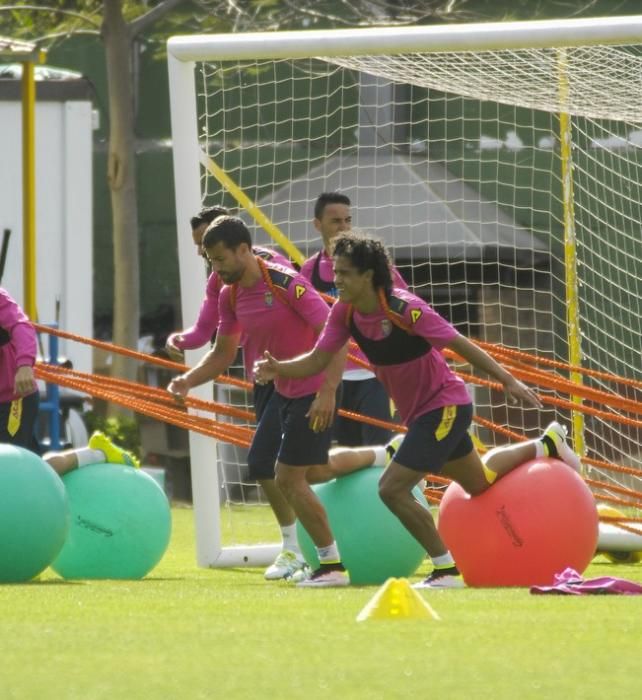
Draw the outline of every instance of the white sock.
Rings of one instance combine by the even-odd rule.
[[[106,462],[106,457],[102,450],[97,450],[89,448],[79,448],[75,452],[79,468],[84,466]]]
[[[435,557],[431,557],[432,562],[435,568],[440,569],[455,566],[454,560],[449,551],[446,554]]]
[[[388,456],[387,451],[385,446],[371,447],[375,455],[373,465],[382,467],[386,465],[388,461]]]
[[[283,550],[287,550],[299,555],[301,554],[297,536],[296,523],[285,526],[281,526],[282,542],[282,546]]]
[[[541,439],[537,439],[536,441],[535,439],[535,457],[538,458],[543,456],[547,456],[545,450],[544,444],[542,440]]]
[[[341,561],[338,549],[336,542],[331,542],[333,543],[326,547],[316,547],[316,550],[320,563],[325,564],[323,563],[331,564],[338,563]]]

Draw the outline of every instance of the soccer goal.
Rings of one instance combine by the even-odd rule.
[[[351,197],[355,227],[383,238],[411,287],[468,335],[501,348],[518,367],[536,367],[538,390],[546,401],[544,410],[507,406],[502,395],[472,378],[479,440],[487,446],[534,435],[554,416],[570,427],[576,451],[583,456],[587,476],[598,498],[638,515],[641,502],[642,290],[642,16],[602,19],[172,37],[168,43],[172,129],[183,319],[195,318],[206,280],[186,229],[191,215],[203,205],[226,204],[250,223],[257,242],[278,246],[298,262],[321,247],[312,222],[314,200],[320,192],[338,190]],[[242,457],[218,444],[218,470],[209,440],[192,433],[190,445],[199,564],[211,566],[266,563],[275,553],[275,547],[222,547],[220,522],[231,502],[256,502],[256,488],[244,483]],[[562,385],[570,380],[577,389],[569,393]],[[199,394],[211,398],[210,386]]]

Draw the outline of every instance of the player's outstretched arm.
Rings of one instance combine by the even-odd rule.
[[[166,348],[170,354],[175,356],[182,355],[183,351],[200,348],[206,345],[213,337],[217,329],[219,319],[218,306],[219,291],[208,280],[208,292],[200,308],[196,322],[189,328],[171,334],[166,341]]]
[[[259,383],[265,383],[278,376],[290,378],[302,378],[320,373],[329,365],[334,355],[316,348],[309,352],[289,360],[277,360],[266,350],[263,358],[256,361],[254,367],[254,378]]]
[[[347,344],[337,352],[332,354],[324,373],[324,381],[310,407],[308,414],[311,429],[315,431],[322,431],[331,427],[334,419],[336,404],[336,395],[337,389],[342,379],[348,349]]]
[[[447,347],[462,357],[475,367],[498,380],[504,386],[504,390],[514,404],[518,401],[540,408],[542,404],[535,392],[525,385],[499,364],[487,353],[462,335],[458,335]]]
[[[182,342],[182,335],[180,332],[176,332],[169,335],[166,341],[166,349],[171,358],[177,361],[181,361],[183,358],[183,352],[181,348]]]
[[[201,360],[196,366],[187,372],[174,378],[167,387],[168,391],[178,398],[184,398],[192,388],[214,379],[228,368],[235,358],[239,339],[239,334],[227,336],[218,335],[213,347]]]

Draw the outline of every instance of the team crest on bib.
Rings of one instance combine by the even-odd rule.
[[[388,337],[392,331],[392,322],[388,319],[386,318],[381,321],[381,329],[384,336],[384,337]]]
[[[273,295],[271,291],[267,291],[269,292],[265,292],[264,297],[265,305],[269,307],[273,306]]]
[[[297,300],[301,298],[305,293],[307,288],[303,285],[296,284],[298,285],[295,285],[295,295]]]

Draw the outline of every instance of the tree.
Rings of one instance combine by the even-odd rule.
[[[114,250],[114,343],[125,347],[136,348],[139,334],[139,246],[135,167],[134,92],[131,64],[133,45],[137,38],[186,0],[162,0],[152,7],[124,0],[85,0],[76,4],[76,10],[70,11],[65,0],[58,0],[46,8],[24,3],[3,8],[10,16],[12,34],[38,41],[42,45],[49,46],[55,41],[74,33],[98,33],[104,45],[108,80],[110,122],[107,178],[111,194]],[[114,363],[115,375],[126,378],[134,378],[135,366],[124,358],[116,356]],[[7,14],[0,13],[0,33],[7,33]]]

